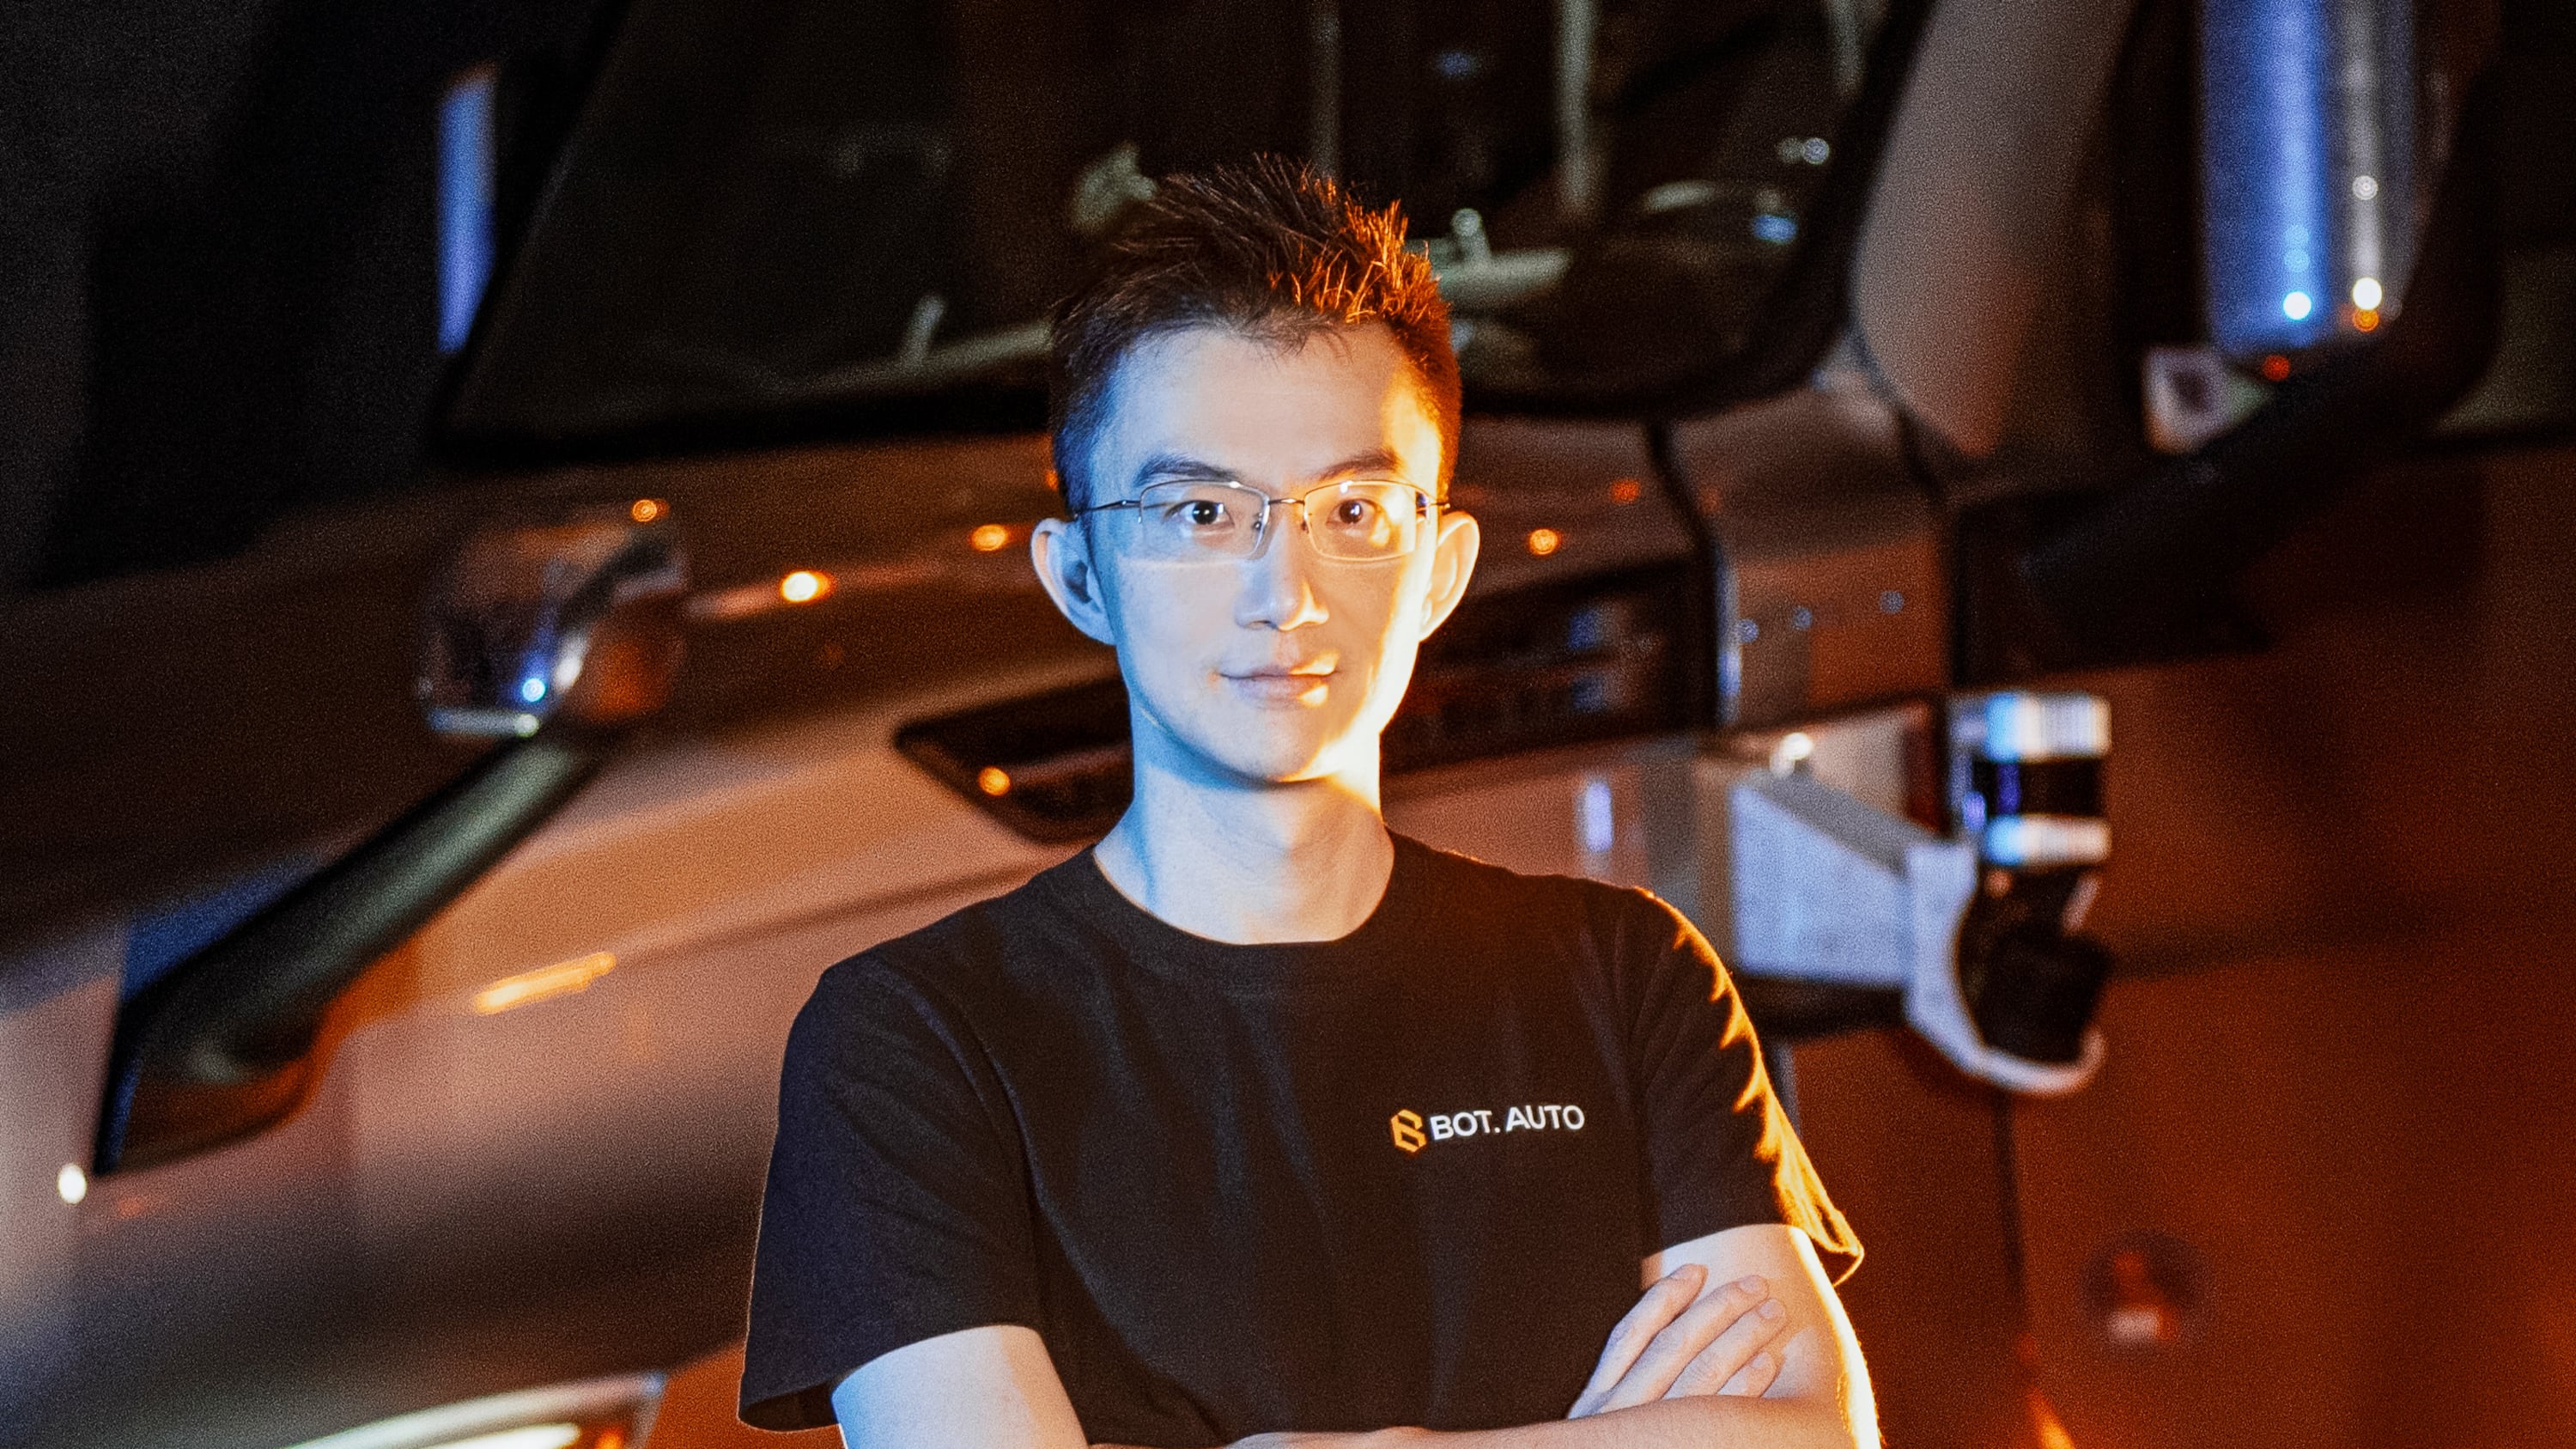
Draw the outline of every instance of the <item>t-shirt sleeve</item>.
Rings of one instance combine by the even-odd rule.
[[[1037,1324],[1033,1251],[1022,1165],[1001,1093],[960,1014],[883,962],[862,955],[827,972],[792,1029],[784,1060],[778,1124],[759,1227],[740,1408],[744,1422],[771,1430],[831,1425],[830,1393],[842,1377],[889,1350],[951,1332],[993,1323]]]
[[[1860,1261],[1862,1246],[1829,1197],[1770,1084],[1750,1021],[1724,967],[1700,930],[1661,900],[1631,895],[1619,929],[1622,964],[1635,992],[1632,1037],[1648,1177],[1648,1236],[1659,1250],[1734,1226],[1778,1222],[1804,1230],[1837,1283]]]

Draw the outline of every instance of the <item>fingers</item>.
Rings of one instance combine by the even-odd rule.
[[[1784,1367],[1782,1352],[1777,1348],[1766,1348],[1756,1354],[1734,1380],[1720,1390],[1720,1394],[1748,1397],[1761,1397],[1776,1383]]]
[[[1691,1306],[1707,1276],[1704,1266],[1687,1263],[1650,1286],[1610,1334],[1590,1380],[1568,1417],[1581,1417],[1601,1411],[1602,1403],[1657,1335]]]
[[[1726,1330],[1747,1316],[1766,1300],[1768,1285],[1759,1275],[1750,1275],[1711,1292],[1657,1333],[1602,1400],[1602,1410],[1627,1407],[1663,1398],[1686,1368]]]
[[[1774,1346],[1787,1329],[1788,1317],[1784,1303],[1771,1297],[1730,1323],[1681,1370],[1665,1397],[1685,1397],[1725,1392],[1761,1358],[1767,1358],[1774,1367],[1770,1376],[1776,1378],[1779,1355]],[[1757,1395],[1769,1386],[1769,1378],[1750,1394]]]

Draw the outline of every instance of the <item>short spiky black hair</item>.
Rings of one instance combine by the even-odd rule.
[[[1301,163],[1265,156],[1164,179],[1115,241],[1088,284],[1058,304],[1051,317],[1049,351],[1050,429],[1054,466],[1069,508],[1089,502],[1088,463],[1117,367],[1141,342],[1192,326],[1215,326],[1290,347],[1331,329],[1375,322],[1388,327],[1416,374],[1443,440],[1439,492],[1445,496],[1459,436],[1460,386],[1447,309],[1426,256],[1406,246],[1406,223],[1398,206],[1368,210],[1334,182]]]

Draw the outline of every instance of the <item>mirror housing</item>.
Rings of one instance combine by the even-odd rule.
[[[626,513],[547,525],[498,526],[478,531],[463,544],[432,591],[424,621],[418,693],[432,729],[455,738],[527,738],[553,719],[591,727],[626,724],[656,711],[667,699],[680,657],[680,610],[687,584],[686,560],[664,506],[648,499]]]

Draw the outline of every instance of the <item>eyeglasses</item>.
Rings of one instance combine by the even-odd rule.
[[[1434,515],[1434,502],[1424,490],[1402,482],[1363,479],[1328,483],[1291,497],[1274,497],[1237,482],[1222,480],[1162,482],[1145,486],[1136,497],[1074,510],[1076,515],[1126,509],[1136,510],[1135,551],[1141,557],[1170,561],[1250,559],[1262,553],[1272,508],[1287,506],[1298,510],[1301,528],[1321,558],[1359,562],[1392,560],[1413,550]]]

